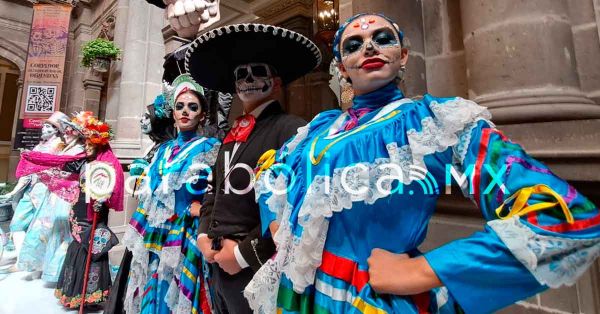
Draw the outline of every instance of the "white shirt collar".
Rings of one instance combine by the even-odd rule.
[[[257,119],[267,106],[274,102],[276,100],[270,100],[266,102],[257,107],[252,111],[249,113],[252,115]]]

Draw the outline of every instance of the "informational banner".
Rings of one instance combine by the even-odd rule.
[[[24,148],[31,149],[39,140],[43,120],[47,118],[55,111],[60,110],[60,98],[62,90],[66,52],[69,30],[70,15],[72,9],[72,5],[50,4],[33,4],[34,9],[23,88],[21,99],[20,114],[17,123],[17,131],[14,145],[14,149]]]

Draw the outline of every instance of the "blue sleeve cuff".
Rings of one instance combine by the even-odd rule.
[[[495,311],[546,290],[546,286],[540,284],[533,276],[512,254],[490,227],[486,226],[486,231],[478,232],[468,238],[456,240],[433,250],[424,255],[426,259],[438,277],[463,309],[468,313],[487,313]]]

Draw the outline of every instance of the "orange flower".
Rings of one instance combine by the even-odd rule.
[[[106,145],[109,141],[112,136],[110,125],[97,119],[97,118],[93,116],[92,112],[85,111],[76,114],[72,120],[75,123],[81,126],[83,133],[90,143],[97,145]]]

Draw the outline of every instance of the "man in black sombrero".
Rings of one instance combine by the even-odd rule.
[[[242,102],[244,115],[238,118],[224,140],[213,171],[213,190],[206,195],[201,212],[198,246],[207,261],[212,263],[215,310],[219,313],[252,313],[242,292],[260,266],[275,253],[275,246],[271,238],[262,236],[259,209],[252,184],[252,170],[263,153],[271,149],[279,149],[306,121],[285,113],[277,99],[284,86],[308,73],[318,66],[322,57],[315,44],[301,34],[275,26],[258,24],[241,24],[217,28],[198,37],[190,46],[186,54],[186,69],[198,83],[212,90],[237,93]]]

